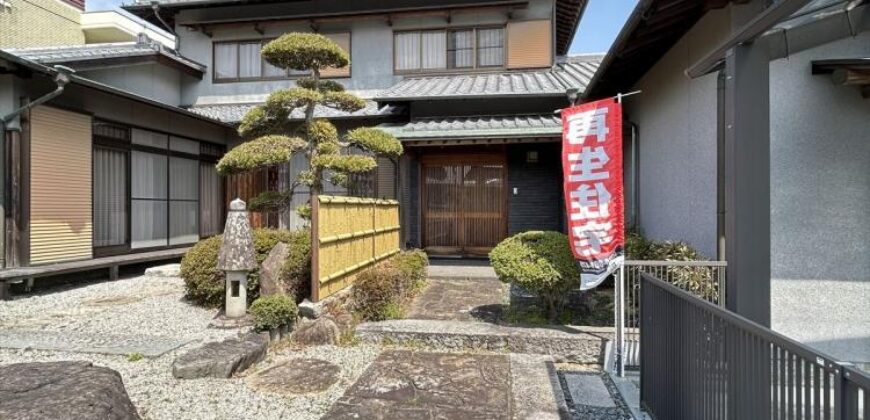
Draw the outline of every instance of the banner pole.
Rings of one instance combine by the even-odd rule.
[[[616,366],[617,376],[621,378],[625,375],[625,303],[625,267],[624,258],[619,262],[618,274],[618,278],[615,286],[617,315],[615,319],[616,325]],[[616,97],[617,103],[622,104],[624,97],[642,93],[638,90],[626,94],[618,93]]]

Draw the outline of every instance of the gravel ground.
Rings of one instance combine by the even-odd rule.
[[[69,360],[84,360],[114,369],[122,375],[127,391],[142,417],[146,419],[229,419],[249,418],[268,419],[290,418],[302,420],[320,418],[377,356],[380,349],[374,346],[291,348],[287,347],[271,350],[266,360],[252,369],[259,370],[292,358],[310,357],[329,361],[341,368],[340,380],[325,392],[288,397],[257,392],[248,386],[245,375],[229,379],[178,380],[171,376],[171,365],[176,356],[206,341],[220,340],[238,334],[237,330],[219,330],[207,328],[216,311],[190,305],[182,299],[183,289],[181,280],[176,278],[153,278],[143,276],[118,281],[101,283],[39,295],[20,297],[12,301],[0,302],[0,329],[59,331],[73,331],[86,334],[117,334],[156,335],[194,340],[187,345],[156,358],[131,362],[124,356],[25,350],[0,349],[0,364]]]

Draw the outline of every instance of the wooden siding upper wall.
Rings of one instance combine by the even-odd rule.
[[[40,106],[31,111],[30,178],[30,264],[38,264],[87,259],[92,257],[92,124],[89,116],[48,107]]]
[[[325,34],[325,36],[331,39],[350,55],[351,51],[351,34],[347,32],[342,33]],[[336,68],[328,67],[321,70],[321,76],[327,78],[346,77],[350,77],[351,73],[350,65],[340,68]]]
[[[552,52],[553,45],[552,38],[552,24],[550,20],[535,20],[529,21],[509,22],[507,28],[507,67],[512,69],[531,68],[541,68],[551,66],[553,61]]]

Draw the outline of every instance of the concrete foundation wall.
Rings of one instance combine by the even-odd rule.
[[[639,189],[638,220],[641,231],[650,239],[686,241],[710,259],[716,257],[716,241],[717,87],[717,75],[713,74],[694,80],[687,79],[683,72],[730,32],[730,8],[710,12],[691,29],[634,87],[644,92],[626,99],[626,119],[638,125],[639,165]]]
[[[833,85],[829,76],[811,74],[811,60],[862,57],[870,56],[870,32],[864,32],[855,37],[844,39],[811,49],[771,63],[771,188],[772,328],[847,361],[870,363],[870,204],[870,100],[863,99],[856,87]]]

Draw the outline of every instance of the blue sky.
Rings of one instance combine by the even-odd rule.
[[[570,50],[571,54],[606,52],[636,4],[638,0],[590,0]],[[86,0],[87,10],[104,10],[111,9],[121,4],[123,0]]]
[[[637,3],[637,0],[590,0],[570,49],[571,54],[606,52],[609,48]]]

